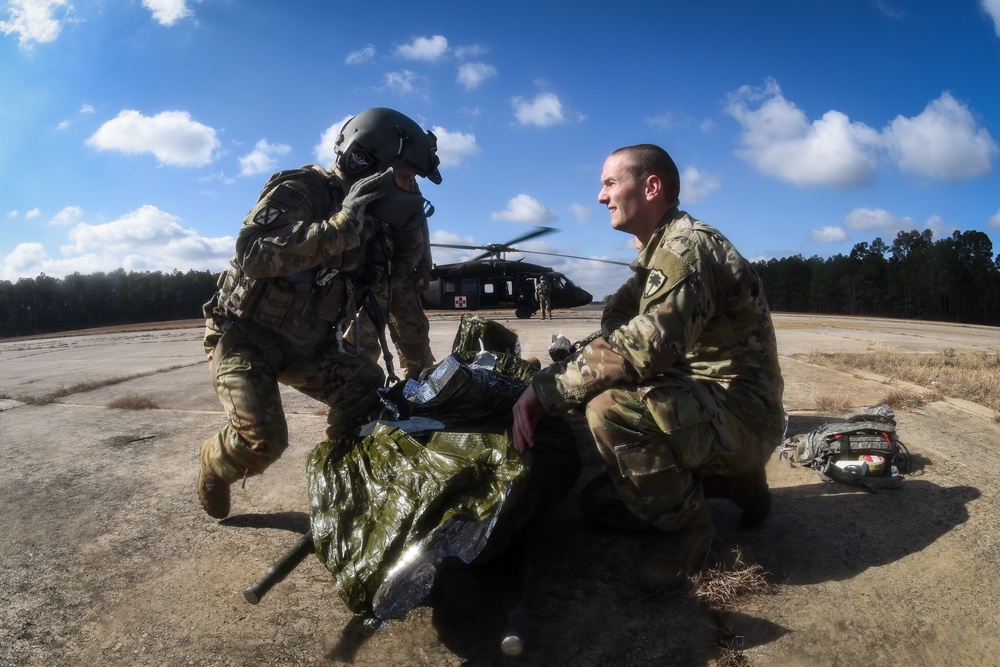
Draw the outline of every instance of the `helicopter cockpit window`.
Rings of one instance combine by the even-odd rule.
[[[567,286],[567,279],[561,275],[556,275],[554,282],[554,286],[558,289],[565,289]]]

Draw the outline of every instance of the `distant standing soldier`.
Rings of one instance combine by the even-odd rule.
[[[535,296],[541,312],[541,319],[545,319],[547,312],[549,319],[553,319],[550,305],[550,300],[552,289],[547,276],[542,276],[537,281],[535,289]]]
[[[384,308],[401,308],[395,322],[409,321],[404,309],[421,307],[411,299],[391,299],[392,275],[409,277],[425,252],[426,201],[412,183],[418,175],[440,184],[436,138],[399,111],[373,107],[346,121],[335,144],[336,161],[330,172],[317,164],[280,172],[270,177],[238,233],[234,258],[220,279],[218,292],[205,307],[206,322],[205,349],[209,357],[213,385],[227,413],[229,424],[201,445],[199,499],[208,515],[221,519],[230,512],[230,484],[262,472],[282,455],[288,444],[288,430],[279,392],[279,382],[329,405],[327,436],[333,440],[353,430],[374,406],[385,376],[381,368],[343,336],[362,309],[382,332],[388,318]],[[421,347],[429,347],[425,330]]]
[[[764,466],[784,433],[783,386],[773,325],[761,282],[753,267],[718,230],[678,209],[680,183],[677,166],[662,147],[646,144],[616,150],[605,160],[598,201],[609,208],[612,228],[634,234],[640,248],[630,279],[611,297],[603,313],[601,330],[565,359],[537,372],[514,408],[514,446],[520,451],[534,444],[534,426],[545,412],[555,414],[585,405],[587,421],[605,465],[605,472],[587,484],[581,494],[581,509],[594,521],[622,528],[663,531],[646,559],[636,563],[640,578],[650,586],[676,588],[701,566],[715,532],[705,495],[726,497],[742,508],[741,524],[749,528],[764,522],[772,506]]]

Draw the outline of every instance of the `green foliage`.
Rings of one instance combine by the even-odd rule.
[[[201,307],[215,291],[217,274],[205,271],[174,272],[167,274],[160,272],[125,272],[122,268],[111,272],[86,275],[75,273],[61,280],[42,274],[36,278],[21,278],[16,282],[0,281],[0,338],[118,325],[197,318],[201,315]]]
[[[881,238],[856,244],[849,256],[837,255],[827,259],[815,257],[806,260],[799,256],[755,262],[754,266],[764,282],[767,299],[773,311],[922,319],[995,325],[1000,324],[1000,256],[994,256],[991,239],[984,233],[977,231],[955,232],[949,237],[933,242],[931,230],[899,232],[890,247]]]

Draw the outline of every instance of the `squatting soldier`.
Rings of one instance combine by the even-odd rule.
[[[783,434],[782,380],[772,322],[760,279],[751,265],[718,230],[679,210],[679,175],[672,158],[660,147],[646,144],[618,149],[606,159],[598,201],[609,208],[612,228],[634,234],[639,255],[632,265],[633,275],[609,300],[602,317],[602,329],[564,360],[539,371],[514,408],[515,447],[533,446],[533,429],[541,415],[584,406],[588,423],[606,465],[606,472],[588,483],[581,496],[581,509],[593,520],[623,528],[651,528],[672,533],[656,541],[651,556],[637,564],[642,581],[665,589],[680,586],[701,564],[715,535],[705,495],[727,497],[743,509],[740,521],[747,528],[763,522],[772,506],[764,466]]]
[[[205,349],[209,357],[213,383],[228,416],[228,425],[202,444],[198,495],[206,512],[217,519],[229,515],[231,483],[263,472],[288,446],[288,431],[279,393],[280,382],[329,405],[327,436],[334,439],[354,429],[373,407],[386,374],[343,336],[361,310],[383,331],[389,306],[397,324],[416,320],[411,310],[420,308],[418,300],[391,298],[401,279],[409,279],[425,252],[427,203],[413,183],[418,175],[440,184],[436,138],[405,115],[391,109],[372,108],[346,121],[336,142],[337,159],[330,173],[318,164],[276,173],[269,179],[238,233],[235,253],[228,270],[220,276],[218,292],[205,307],[206,323]],[[415,333],[403,330],[399,336],[430,355],[426,328]]]
[[[549,319],[553,319],[550,305],[550,298],[552,290],[549,280],[545,275],[539,278],[535,288],[535,294],[541,314],[541,319],[545,319],[547,312]]]

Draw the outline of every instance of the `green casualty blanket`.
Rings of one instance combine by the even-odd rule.
[[[466,314],[455,340],[453,354],[421,375],[421,381],[402,383],[382,392],[383,416],[354,435],[319,444],[310,455],[307,466],[312,530],[317,555],[334,577],[343,600],[353,612],[378,619],[402,618],[428,594],[439,566],[444,560],[483,561],[501,552],[519,527],[566,494],[575,482],[581,466],[570,426],[562,418],[544,417],[536,433],[536,446],[523,456],[514,451],[511,440],[512,408],[535,369],[518,357],[517,337],[497,323]]]

